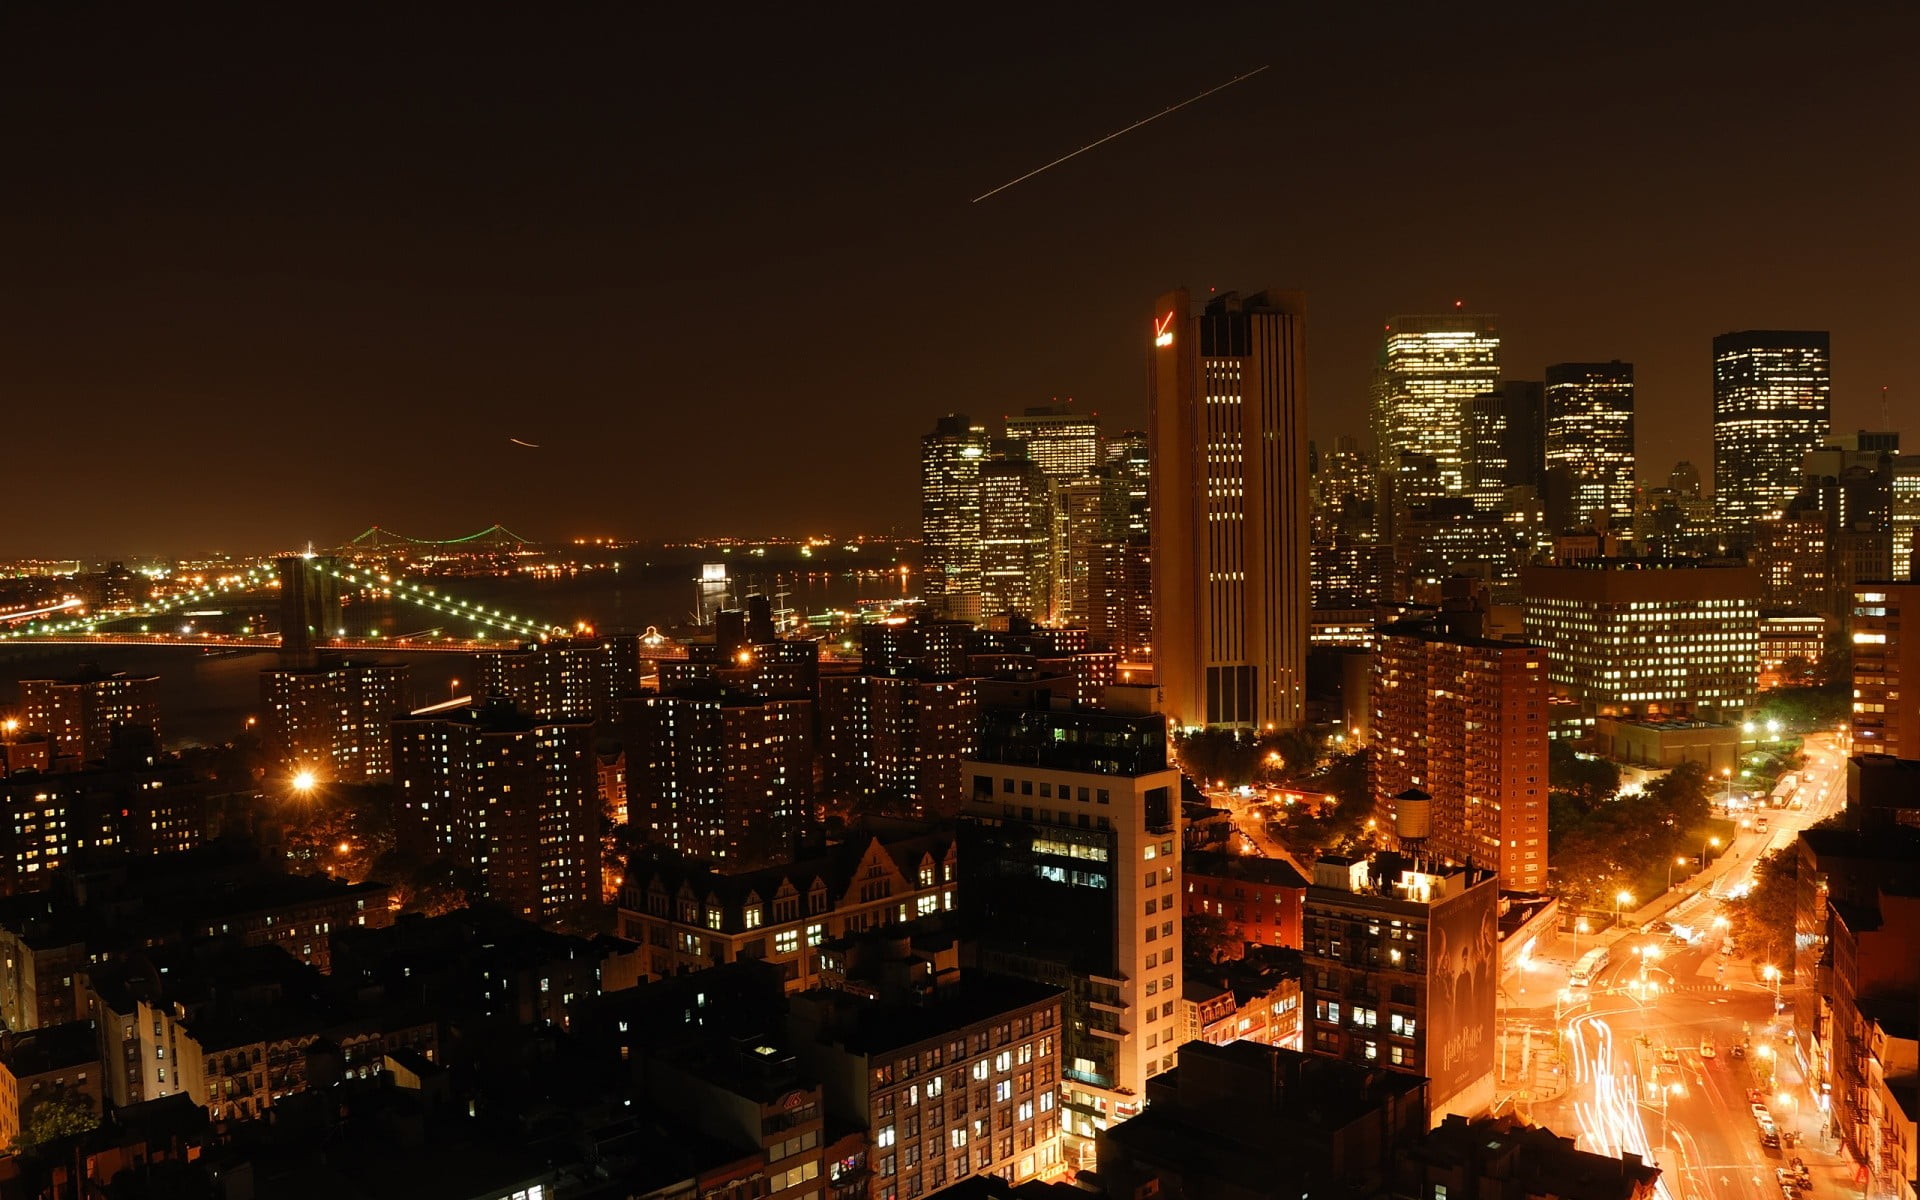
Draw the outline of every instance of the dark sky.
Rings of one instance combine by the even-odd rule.
[[[1837,425],[1878,424],[1878,387],[1893,387],[1895,423],[1920,440],[1913,281],[1919,272],[1912,6],[1336,4],[998,8],[683,5],[259,6],[192,18],[193,6],[6,6],[0,37],[0,470],[9,501],[0,554],[125,554],[337,542],[371,523],[442,537],[500,520],[534,537],[915,529],[917,439],[943,411],[993,416],[1069,394],[1119,428],[1143,419],[1147,309],[1165,286],[1306,289],[1314,434],[1361,431],[1365,382],[1384,318],[1466,302],[1501,317],[1508,375],[1536,378],[1547,361],[1621,357],[1638,364],[1642,473],[1708,458],[1709,338],[1729,328],[1809,327],[1833,330]],[[1262,63],[1272,70],[976,206],[970,196]]]

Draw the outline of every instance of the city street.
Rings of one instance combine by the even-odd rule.
[[[1825,1135],[1824,1117],[1802,1074],[1789,1005],[1776,1015],[1776,979],[1749,947],[1722,955],[1723,899],[1749,888],[1756,862],[1844,804],[1845,763],[1833,734],[1808,736],[1801,809],[1767,810],[1768,832],[1744,831],[1710,869],[1695,876],[1684,893],[1671,893],[1629,914],[1622,928],[1583,937],[1562,935],[1535,949],[1503,982],[1498,1101],[1528,1119],[1577,1137],[1581,1148],[1611,1154],[1634,1152],[1663,1167],[1662,1191],[1675,1200],[1781,1200],[1779,1170],[1802,1158],[1814,1193],[1854,1187],[1854,1166]],[[1611,959],[1588,987],[1569,987],[1568,972],[1582,953],[1607,946]],[[1755,1102],[1762,1107],[1777,1136],[1765,1145]]]

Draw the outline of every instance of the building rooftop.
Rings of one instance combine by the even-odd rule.
[[[78,1020],[13,1034],[6,1034],[0,1044],[0,1061],[17,1080],[40,1075],[95,1061],[99,1058],[99,1045],[94,1024],[89,1020]]]
[[[1305,889],[1309,882],[1293,865],[1282,859],[1230,854],[1218,851],[1187,851],[1183,861],[1184,874],[1239,880],[1282,888]]]
[[[812,1007],[820,1034],[854,1054],[882,1055],[927,1041],[945,1039],[960,1030],[1061,997],[1063,993],[1056,987],[1021,979],[969,971],[956,982],[938,988],[931,996],[916,1002],[874,1000],[851,992],[821,988],[793,997],[796,1010]]]
[[[1661,1173],[1660,1168],[1646,1164],[1637,1154],[1625,1153],[1619,1158],[1577,1149],[1573,1138],[1558,1135],[1551,1130],[1517,1123],[1511,1118],[1471,1120],[1452,1114],[1406,1153],[1402,1163],[1403,1181],[1407,1167],[1455,1168],[1470,1179],[1498,1179],[1507,1184],[1499,1194],[1557,1197],[1561,1200],[1626,1200],[1651,1190]]]

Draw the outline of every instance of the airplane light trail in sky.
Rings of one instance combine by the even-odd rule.
[[[976,204],[1019,183],[1031,178],[1101,145],[1269,69],[1270,63],[1245,73],[1090,143],[976,197],[970,202]]]
[[[509,441],[514,444],[527,448],[541,448],[540,445],[519,439],[514,437],[510,437]]]

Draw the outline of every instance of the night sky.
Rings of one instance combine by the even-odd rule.
[[[1621,357],[1638,365],[1642,476],[1685,456],[1707,468],[1711,335],[1748,326],[1832,330],[1838,427],[1879,424],[1879,386],[1892,386],[1894,424],[1920,441],[1913,279],[1920,273],[1912,56],[1920,21],[1909,5],[1328,5],[988,8],[664,5],[398,6],[387,12],[237,5],[218,20],[160,4],[107,16],[72,5],[9,5],[0,19],[0,441],[8,510],[0,554],[133,554],[337,543],[371,523],[441,537],[501,521],[533,537],[917,531],[917,438],[948,410],[986,418],[1069,395],[1119,429],[1143,420],[1148,308],[1164,287],[1302,287],[1308,295],[1312,424],[1316,437],[1363,431],[1365,386],[1384,319],[1452,304],[1500,314],[1507,375],[1537,378],[1548,361]],[[970,196],[1263,63],[1272,70],[977,205]]]

